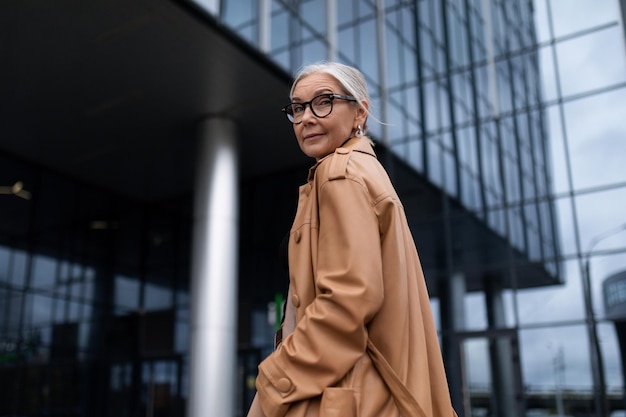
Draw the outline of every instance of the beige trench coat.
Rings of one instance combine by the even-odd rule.
[[[400,417],[390,392],[365,351],[369,337],[414,397],[425,417],[454,416],[428,295],[418,256],[401,203],[386,173],[376,157],[369,140],[354,138],[330,155],[318,161],[310,170],[307,184],[300,187],[298,207],[289,240],[290,292],[288,310],[293,317],[293,328],[274,352],[260,364],[256,383],[257,393],[250,414],[271,417]]]

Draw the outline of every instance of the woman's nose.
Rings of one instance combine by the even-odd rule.
[[[302,114],[302,121],[304,121],[310,119],[315,119],[316,117],[313,112],[311,104],[309,104],[305,106],[305,107]]]

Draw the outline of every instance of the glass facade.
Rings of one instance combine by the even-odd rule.
[[[451,383],[464,389],[465,415],[545,415],[555,408],[560,415],[597,415],[597,377],[606,385],[605,398],[609,412],[625,410],[621,354],[614,325],[604,314],[601,286],[604,278],[626,269],[626,235],[623,208],[626,197],[625,142],[626,56],[618,1],[572,0],[223,0],[213,3],[211,14],[252,47],[260,50],[288,74],[317,60],[335,59],[362,69],[372,94],[371,136],[394,158],[409,167],[427,196],[411,194],[412,185],[403,183],[409,217],[433,295],[432,304],[447,360],[458,350],[460,371],[450,370]],[[0,151],[0,315],[0,381],[10,381],[0,393],[0,415],[115,416],[184,416],[188,394],[190,313],[189,292],[193,197],[189,194],[149,205],[11,155]],[[277,306],[287,285],[275,253],[296,209],[293,194],[305,176],[306,167],[241,182],[241,213],[254,213],[241,218],[237,416],[245,412],[253,394],[256,365],[271,349]],[[448,295],[456,276],[466,283],[459,302],[463,323],[450,323]],[[601,362],[596,362],[591,327],[596,329]],[[274,219],[270,232],[262,219]]]
[[[145,207],[123,197],[36,167],[2,156],[0,160],[0,177],[5,184],[18,180],[34,185],[26,191],[36,198],[2,197],[2,217],[13,221],[2,223],[0,234],[0,375],[4,383],[0,401],[0,415],[129,415],[182,416],[188,342],[189,310],[189,203],[164,204],[157,207]]]
[[[189,390],[190,296],[192,213],[192,195],[188,193],[153,204],[147,204],[7,155],[0,154],[0,180],[2,184],[22,184],[22,192],[0,195],[0,303],[0,380],[7,381],[0,393],[0,415],[40,416],[185,416]],[[239,342],[236,396],[236,415],[243,415],[252,399],[257,364],[273,349],[274,325],[268,321],[268,311],[285,296],[287,279],[278,259],[278,247],[289,227],[295,204],[291,193],[305,174],[306,168],[241,183],[241,211],[256,214],[241,217],[240,270],[243,278],[239,296]],[[271,231],[266,230],[265,219],[276,217]],[[279,208],[265,204],[269,195]],[[285,174],[290,179],[279,181]]]
[[[391,148],[395,153],[500,235],[507,237],[514,247],[545,266],[554,275],[558,275],[558,240],[556,236],[556,221],[551,201],[552,189],[549,139],[542,98],[539,62],[532,5],[513,2],[451,1],[447,2],[413,1],[384,1],[382,13],[376,1],[348,0],[344,1],[273,1],[270,16],[271,40],[269,55],[292,74],[302,65],[329,58],[333,45],[328,41],[327,8],[334,7],[336,14],[337,59],[362,69],[366,76],[373,101],[373,116],[382,120],[384,124],[370,122],[370,134]],[[221,18],[244,38],[258,47],[259,10],[226,1]],[[384,51],[380,50],[379,37],[384,37]]]
[[[610,412],[623,409],[623,377],[619,370],[620,356],[614,326],[603,317],[601,278],[626,267],[626,233],[620,233],[625,218],[618,213],[626,200],[626,179],[621,161],[626,153],[623,122],[626,73],[623,30],[618,1],[598,3],[590,0],[540,0],[524,2],[500,0],[395,1],[355,0],[325,1],[273,1],[269,15],[263,16],[252,1],[250,8],[239,8],[240,2],[226,0],[220,18],[252,45],[259,47],[259,21],[267,19],[272,41],[263,47],[271,58],[290,73],[316,60],[335,59],[358,67],[365,73],[373,99],[373,114],[385,124],[370,123],[370,133],[454,201],[511,244],[512,250],[541,265],[556,281],[532,288],[524,282],[526,274],[510,257],[504,264],[510,270],[503,294],[504,327],[515,330],[512,342],[518,344],[523,396],[529,413],[556,407],[560,413],[593,413],[598,404],[575,405],[576,400],[563,400],[565,393],[594,394],[594,375],[600,366]],[[480,397],[494,388],[488,353],[493,341],[485,290],[467,292],[463,300],[466,313],[465,329],[482,336],[467,339],[462,348],[469,368],[465,370],[473,416],[495,406]],[[596,325],[602,362],[596,366],[590,340],[588,318]],[[453,227],[446,245],[450,247],[461,230]],[[535,400],[545,394],[554,399],[551,404]],[[435,312],[440,309],[438,296],[432,299]],[[449,261],[454,265],[459,255],[454,250]],[[592,314],[584,305],[589,294]],[[418,248],[428,246],[417,237]],[[591,283],[588,291],[584,290],[586,277]],[[453,220],[454,210],[444,215]]]

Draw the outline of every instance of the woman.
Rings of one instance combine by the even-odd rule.
[[[364,77],[357,69],[337,63],[321,63],[305,67],[297,74],[290,93],[291,103],[282,109],[293,124],[295,134],[302,152],[316,160],[308,175],[308,182],[300,188],[297,213],[289,235],[288,254],[290,286],[282,337],[278,337],[276,350],[260,364],[256,383],[257,393],[248,416],[287,417],[373,417],[454,416],[426,287],[419,260],[401,203],[386,173],[376,157],[370,140],[365,135],[369,110],[369,97]]]

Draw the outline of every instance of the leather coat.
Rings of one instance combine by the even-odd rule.
[[[400,413],[389,390],[366,352],[369,337],[414,397],[425,416],[454,416],[436,331],[433,321],[427,290],[416,248],[402,206],[387,174],[376,157],[368,138],[353,138],[333,153],[319,160],[310,170],[307,183],[300,187],[297,212],[290,233],[288,251],[290,278],[289,310],[295,315],[294,324],[275,351],[260,364],[256,383],[258,403],[266,417],[399,417]]]

